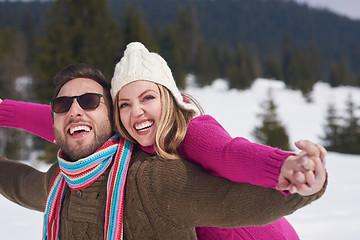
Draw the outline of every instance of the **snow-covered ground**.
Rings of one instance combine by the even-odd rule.
[[[232,136],[241,136],[253,141],[251,133],[255,126],[261,123],[256,114],[263,112],[259,106],[267,97],[267,92],[271,87],[275,102],[278,108],[278,116],[287,129],[291,142],[302,139],[307,139],[317,142],[321,142],[320,137],[323,133],[323,126],[325,122],[326,110],[329,103],[334,103],[340,113],[345,107],[347,96],[351,93],[355,104],[360,104],[360,88],[346,87],[330,88],[327,84],[319,83],[315,85],[312,97],[313,103],[306,102],[299,91],[287,90],[282,82],[273,80],[257,79],[251,89],[242,91],[236,90],[228,90],[225,81],[218,80],[211,86],[203,88],[190,87],[185,91],[197,98],[207,113],[213,116],[229,131]],[[327,158],[327,168],[329,176],[329,183],[327,191],[321,199],[289,216],[287,218],[292,224],[302,240],[335,240],[342,239],[351,240],[359,239],[360,231],[360,205],[356,203],[360,195],[360,175],[358,171],[360,167],[360,155],[350,155],[329,152]],[[0,239],[12,240],[29,239],[40,239],[42,232],[42,213],[25,209],[8,201],[0,195]]]

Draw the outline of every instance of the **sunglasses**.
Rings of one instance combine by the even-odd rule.
[[[86,110],[95,109],[99,106],[101,97],[103,96],[102,94],[92,93],[85,93],[85,94],[78,96],[71,96],[73,97],[66,96],[58,97],[54,99],[50,102],[51,104],[52,111],[56,113],[64,113],[68,111],[71,107],[75,98],[82,109]]]

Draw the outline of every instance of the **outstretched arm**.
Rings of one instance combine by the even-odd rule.
[[[213,175],[220,176],[236,182],[240,182],[267,187],[276,188],[281,167],[285,160],[290,156],[295,154],[275,148],[259,144],[253,143],[244,138],[232,138],[229,134],[215,119],[208,115],[204,115],[193,119],[189,124],[185,138],[179,148],[179,153],[182,157],[202,166],[206,170]]]
[[[39,211],[43,211],[45,207],[45,204],[48,190],[51,183],[58,168],[53,167],[46,173],[41,172],[28,165],[21,163],[17,161],[9,160],[4,157],[0,155],[0,194],[1,194],[10,200],[24,207]]]
[[[240,182],[267,187],[276,188],[283,191],[288,190],[292,193],[296,192],[306,195],[311,195],[319,184],[323,184],[325,176],[319,176],[320,169],[325,169],[325,164],[321,164],[320,159],[325,159],[326,151],[322,146],[316,145],[309,141],[300,141],[295,144],[302,152],[296,155],[292,153],[283,151],[279,149],[259,144],[253,143],[243,138],[232,138],[224,128],[214,119],[210,116],[204,115],[196,118],[191,121],[188,127],[186,136],[179,148],[179,154],[183,157],[201,166],[213,175],[220,176],[236,182]]]
[[[28,102],[16,101],[6,99],[0,102],[0,126],[5,127],[17,128],[25,130],[31,133],[41,137],[51,142],[54,142],[53,129],[52,124],[53,122],[51,114],[51,107],[48,105],[32,103]]]

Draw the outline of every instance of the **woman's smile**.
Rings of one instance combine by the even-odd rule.
[[[140,132],[144,132],[146,131],[154,125],[154,121],[152,120],[146,120],[144,121],[143,121],[139,123],[135,123],[134,127],[136,130],[136,131]]]

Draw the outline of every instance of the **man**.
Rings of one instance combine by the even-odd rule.
[[[164,160],[143,152],[118,136],[113,134],[111,123],[111,100],[109,94],[110,87],[101,73],[85,64],[73,64],[58,73],[54,79],[56,87],[55,96],[52,104],[55,140],[61,149],[58,155],[58,162],[51,167],[47,173],[41,173],[30,167],[16,162],[9,161],[0,157],[0,192],[9,199],[25,207],[45,212],[44,229],[44,239],[122,239],[187,239],[196,239],[194,226],[210,226],[231,227],[266,224],[292,212],[319,198],[323,194],[325,187],[313,195],[304,197],[294,194],[287,197],[275,190],[244,184],[234,183],[227,180],[211,176],[189,162],[178,160]]]

